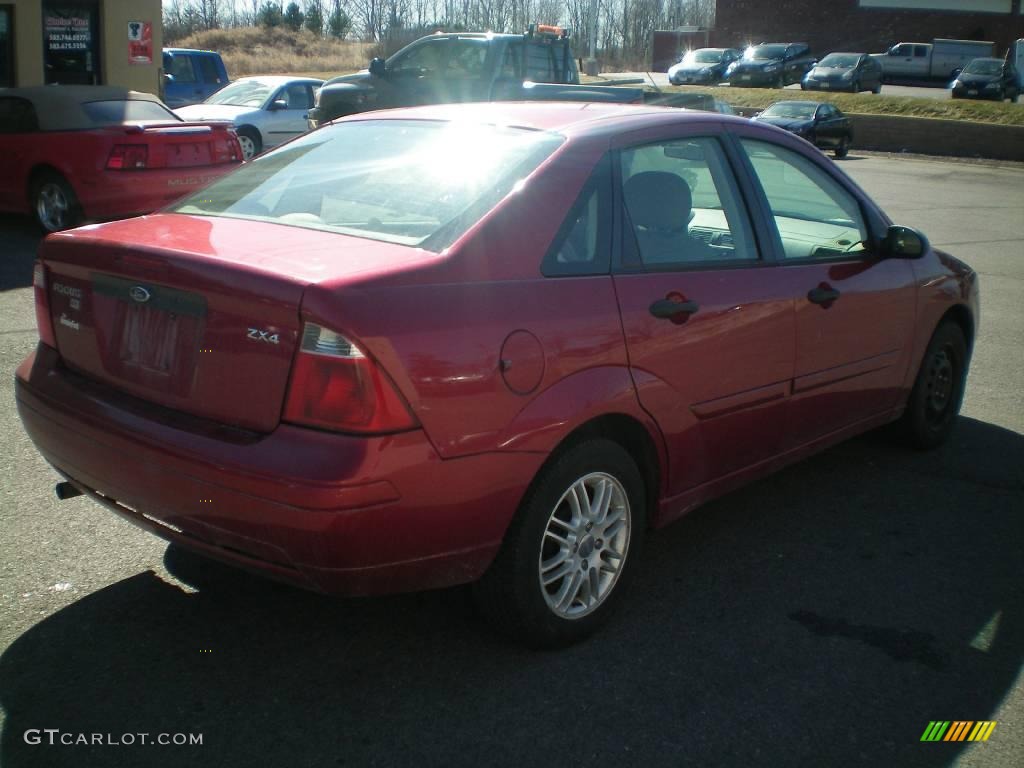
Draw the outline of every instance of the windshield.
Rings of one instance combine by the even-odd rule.
[[[559,134],[486,125],[433,121],[368,120],[336,124],[309,134],[255,160],[171,208],[178,213],[262,220],[442,251],[479,220],[559,146],[563,139]]]
[[[786,49],[786,45],[760,45],[747,48],[742,57],[746,60],[757,60],[780,59],[784,57]]]
[[[762,116],[773,117],[805,119],[812,119],[818,104],[814,103],[788,102],[781,102],[770,106],[762,114]]]
[[[709,64],[720,63],[722,56],[722,52],[714,49],[702,49],[688,52],[681,62],[685,64]]]
[[[86,114],[93,123],[100,126],[118,125],[128,123],[154,123],[181,122],[181,119],[162,105],[154,101],[132,100],[107,100],[83,103],[82,107]]]
[[[996,59],[975,59],[968,64],[963,71],[965,74],[988,75],[1001,75],[1004,61]]]
[[[855,55],[835,54],[829,54],[818,63],[817,67],[827,68],[848,69],[856,66],[860,57]]]
[[[258,80],[245,80],[232,83],[210,96],[205,103],[260,108],[274,90],[275,86]]]

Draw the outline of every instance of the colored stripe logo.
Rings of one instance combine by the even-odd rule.
[[[988,741],[996,725],[996,721],[930,721],[919,741],[925,742],[948,741],[960,742],[967,741]]]

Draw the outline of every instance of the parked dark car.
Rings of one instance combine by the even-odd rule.
[[[696,84],[716,84],[724,80],[727,67],[742,56],[742,52],[737,49],[729,48],[703,48],[695,50],[688,51],[682,59],[668,70],[668,79],[673,85]]]
[[[806,43],[766,43],[750,47],[744,51],[742,58],[728,66],[726,70],[726,77],[730,85],[739,86],[758,86],[782,88],[789,84],[800,82],[815,62]]]
[[[851,120],[832,104],[812,101],[781,101],[773,104],[753,118],[756,121],[777,126],[793,133],[820,148],[833,148],[837,159],[847,156],[853,137]]]
[[[176,48],[164,48],[162,58],[164,75],[161,98],[172,109],[203,102],[214,93],[228,84],[229,80],[225,65],[220,54],[212,51]]]
[[[917,448],[937,447],[951,432],[961,403],[979,307],[975,272],[910,228],[897,226],[837,166],[804,142],[769,126],[719,114],[606,104],[498,103],[435,106],[351,116],[296,139],[156,215],[52,235],[42,242],[34,277],[39,344],[16,371],[16,399],[23,426],[43,456],[63,475],[61,498],[80,494],[183,548],[319,591],[364,595],[471,583],[481,610],[505,630],[535,645],[561,645],[590,635],[628,595],[626,582],[641,569],[644,535],[727,491],[874,427],[893,422]]]
[[[842,52],[829,54],[814,65],[801,82],[802,90],[828,90],[858,92],[867,90],[879,95],[882,87],[882,65],[867,53],[847,53]]]
[[[1000,101],[1007,99],[1017,103],[1020,95],[1019,74],[1014,64],[998,58],[978,58],[971,61],[957,77],[952,86],[952,98],[989,99]]]

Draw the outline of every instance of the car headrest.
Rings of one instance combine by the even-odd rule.
[[[685,229],[691,218],[692,195],[689,186],[685,180],[673,173],[656,171],[645,171],[637,174],[628,179],[624,187],[624,194],[629,214],[634,225],[650,230],[667,231],[677,231]]]

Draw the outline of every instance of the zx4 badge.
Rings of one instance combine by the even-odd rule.
[[[266,330],[262,330],[254,328],[247,328],[247,335],[250,340],[260,341],[277,345],[279,342],[279,335]]]

